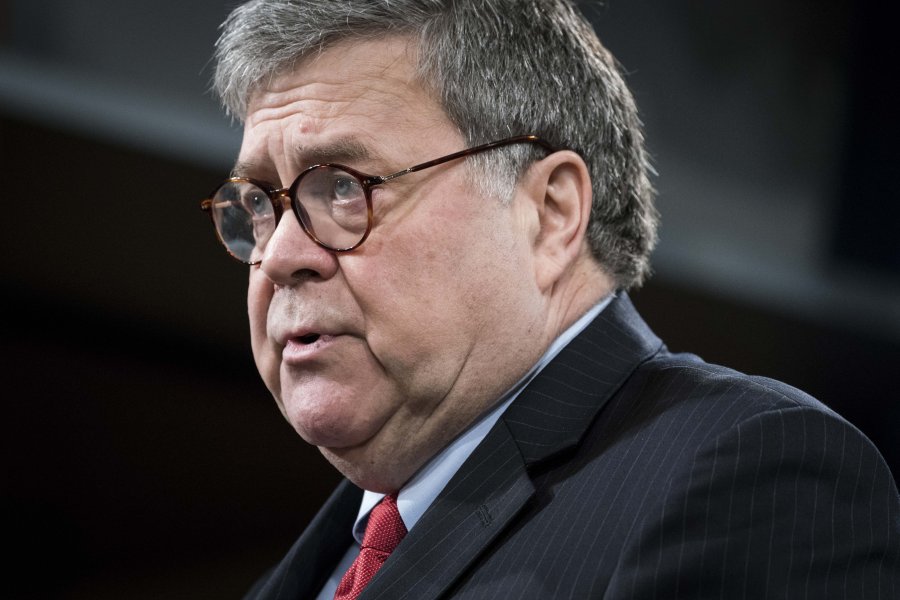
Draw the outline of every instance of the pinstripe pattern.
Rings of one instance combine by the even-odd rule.
[[[807,395],[785,385],[706,364],[691,355],[669,355],[624,297],[617,299],[528,386],[404,540],[361,596],[366,599],[519,598],[900,598],[900,497],[886,464],[862,433]],[[344,535],[338,520],[353,521],[359,492],[344,484],[274,574],[260,584],[256,599],[312,597],[348,542],[331,543],[329,535]]]

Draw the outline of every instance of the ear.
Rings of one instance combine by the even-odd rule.
[[[533,254],[536,282],[541,291],[548,291],[575,266],[583,252],[587,251],[586,234],[592,200],[591,182],[587,165],[578,154],[568,150],[556,152],[532,165],[525,178],[527,185],[526,193],[536,211],[538,230],[533,239]]]

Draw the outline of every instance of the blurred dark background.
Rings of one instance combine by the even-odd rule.
[[[216,29],[234,2],[0,0],[0,157],[3,230],[0,239],[4,400],[0,505],[6,598],[238,598],[260,572],[282,555],[337,480],[337,474],[284,423],[254,371],[246,332],[244,297],[245,270],[222,253],[197,202],[227,173],[239,144],[240,130],[222,115],[207,90]],[[744,371],[778,378],[814,394],[865,431],[900,474],[900,418],[894,374],[900,367],[900,200],[898,192],[898,94],[889,83],[897,63],[885,3],[855,0],[610,2],[590,11],[601,37],[622,62],[641,108],[656,167],[663,223],[654,279],[633,297],[650,323],[674,351],[688,350]]]

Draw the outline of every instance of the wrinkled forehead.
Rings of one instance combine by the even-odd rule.
[[[426,83],[419,65],[419,45],[413,37],[401,35],[372,37],[346,37],[325,41],[314,50],[284,62],[269,75],[250,87],[245,116],[257,108],[271,102],[272,98],[303,85],[316,83],[323,88],[340,84],[343,95],[342,100],[349,100],[352,94],[361,99],[378,101],[380,95],[386,96],[382,100],[415,95],[420,97],[424,93],[436,102],[439,95]],[[321,100],[339,100],[328,95],[331,90],[323,89]]]
[[[291,156],[298,167],[317,159],[329,162],[351,161],[355,164],[368,164],[362,152],[325,153],[321,148],[346,148],[350,142],[366,148],[369,156],[381,158],[385,167],[403,162],[406,156],[430,155],[431,138],[443,139],[452,151],[463,143],[458,130],[450,121],[442,107],[421,83],[408,40],[396,37],[341,42],[296,63],[292,69],[272,78],[252,94],[244,124],[245,132],[241,160],[262,161],[262,157]],[[383,166],[372,160],[370,166]]]

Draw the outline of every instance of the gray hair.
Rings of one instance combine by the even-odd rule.
[[[658,215],[653,203],[654,191],[649,179],[650,168],[636,106],[611,54],[601,44],[590,25],[569,0],[253,0],[236,8],[226,20],[216,47],[215,89],[229,114],[243,119],[250,96],[274,77],[291,69],[302,59],[346,39],[371,39],[395,35],[408,36],[417,46],[419,76],[470,146],[520,134],[537,134],[556,147],[577,151],[589,167],[593,191],[593,202],[587,236],[595,259],[621,289],[639,286],[650,272],[649,256],[655,244]],[[469,158],[491,195],[510,198],[520,175],[542,152],[532,145],[519,145]]]

